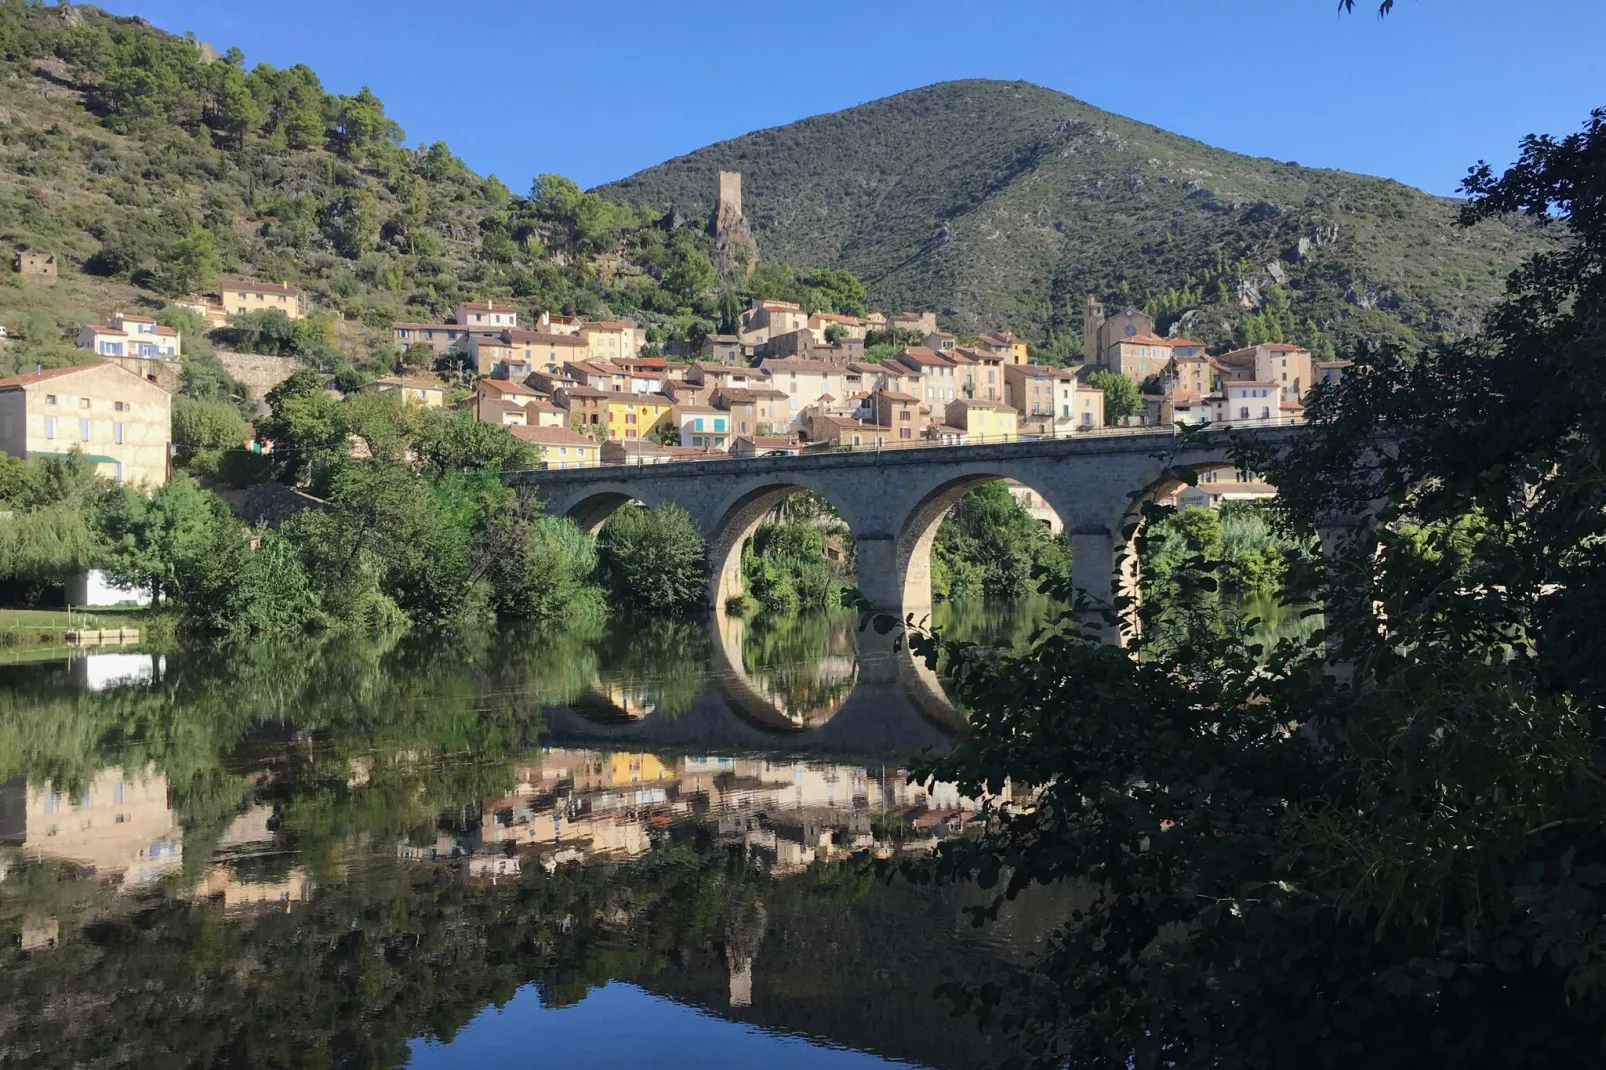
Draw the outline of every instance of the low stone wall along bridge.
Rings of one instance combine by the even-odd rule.
[[[903,615],[923,615],[931,607],[931,555],[936,532],[945,514],[965,493],[990,480],[1009,477],[1035,492],[1061,516],[1072,551],[1073,583],[1097,599],[1108,600],[1118,581],[1117,564],[1139,503],[1171,493],[1179,484],[1176,468],[1208,469],[1230,463],[1226,432],[1183,446],[1172,431],[1100,434],[986,446],[931,447],[525,472],[511,477],[516,484],[537,494],[550,514],[569,516],[586,529],[597,530],[613,511],[632,500],[652,506],[673,502],[685,508],[708,542],[711,604],[719,611],[742,590],[741,557],[744,544],[767,515],[791,494],[807,489],[823,497],[841,515],[855,539],[859,590],[874,606]],[[1275,426],[1233,431],[1276,446],[1303,432],[1300,426]]]

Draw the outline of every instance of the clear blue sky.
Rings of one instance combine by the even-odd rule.
[[[1524,133],[1574,131],[1606,97],[1599,50],[1606,37],[1606,2],[1591,0],[1399,0],[1394,15],[1379,21],[1373,0],[1359,0],[1355,15],[1339,17],[1335,0],[935,0],[761,0],[459,0],[103,0],[103,7],[245,52],[248,64],[307,62],[334,93],[371,86],[406,131],[409,145],[443,139],[472,167],[524,192],[536,173],[555,171],[591,187],[709,143],[938,81],[969,77],[1029,80],[1099,106],[1234,151],[1387,176],[1439,193],[1453,193],[1467,166],[1480,158],[1507,163]]]

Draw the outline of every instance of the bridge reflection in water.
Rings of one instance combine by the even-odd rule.
[[[590,698],[612,693],[618,700],[599,715],[597,702],[584,701],[546,709],[547,739],[557,745],[615,746],[632,749],[683,748],[730,752],[782,749],[790,753],[852,755],[916,754],[927,749],[943,750],[964,719],[947,697],[938,676],[894,634],[881,635],[872,628],[857,629],[857,617],[838,618],[825,651],[815,661],[816,702],[789,681],[772,679],[759,667],[750,668],[745,643],[756,624],[724,614],[709,620],[709,663],[705,685],[687,707],[671,716],[652,708],[649,687],[601,686]]]

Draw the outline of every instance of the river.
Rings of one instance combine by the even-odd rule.
[[[745,622],[632,621],[555,634],[413,635],[391,644],[337,640],[161,653],[107,653],[0,666],[0,958],[0,1063],[9,1066],[575,1066],[969,1067],[1001,1053],[999,1039],[950,1014],[932,990],[946,980],[987,981],[1025,963],[1057,916],[1052,902],[1025,902],[979,932],[962,912],[977,892],[880,881],[848,862],[855,853],[917,852],[963,831],[975,807],[949,784],[906,782],[911,757],[944,746],[962,721],[931,671],[845,613]],[[1021,643],[1049,607],[1025,603],[939,607],[937,624],[955,637]]]

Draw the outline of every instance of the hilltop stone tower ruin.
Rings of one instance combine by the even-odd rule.
[[[757,245],[742,211],[741,173],[721,171],[718,176],[717,199],[710,227],[715,239],[716,268],[722,277],[730,278],[739,274],[744,278],[755,269],[758,259]]]

